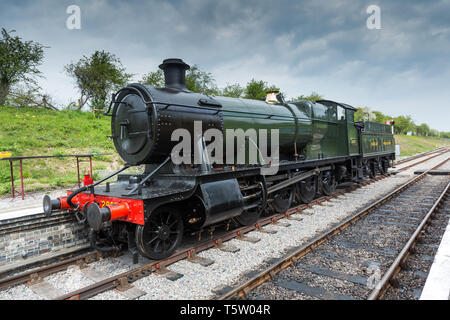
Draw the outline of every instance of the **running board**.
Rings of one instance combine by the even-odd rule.
[[[270,194],[285,188],[300,181],[304,180],[314,175],[318,175],[321,171],[325,171],[333,169],[330,165],[325,167],[317,168],[300,174],[286,180],[280,183],[273,185],[267,189],[267,193]]]

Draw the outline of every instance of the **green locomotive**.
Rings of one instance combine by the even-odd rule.
[[[113,94],[111,120],[112,138],[119,155],[127,162],[124,167],[108,177],[93,184],[68,192],[68,196],[52,200],[47,195],[44,199],[44,210],[49,216],[56,210],[72,210],[81,223],[86,223],[90,229],[91,245],[98,250],[111,250],[126,245],[137,257],[137,253],[153,259],[165,258],[173,253],[181,241],[184,231],[199,232],[212,226],[233,224],[248,225],[256,223],[260,216],[272,212],[284,212],[295,202],[309,203],[319,194],[330,195],[335,192],[337,184],[348,181],[357,183],[368,177],[386,173],[395,158],[393,137],[388,126],[374,122],[354,122],[355,108],[346,104],[326,100],[285,102],[280,95],[271,91],[265,101],[209,96],[188,91],[185,85],[185,71],[190,67],[179,59],[166,59],[159,67],[164,70],[166,86],[161,88],[132,83]],[[209,153],[209,146],[219,138],[206,139],[208,133],[222,134],[226,148]],[[189,134],[188,148],[173,152],[181,142],[173,137],[178,132]],[[143,174],[121,174],[126,168],[138,165],[146,165]],[[175,155],[191,161],[197,154],[200,158],[200,164],[194,161],[174,162]],[[244,133],[244,139],[226,133],[238,129]],[[277,160],[276,171],[269,174],[262,170],[274,166],[273,159]],[[117,182],[100,186],[100,184],[116,175]],[[268,150],[272,150],[274,140],[277,144],[276,152],[268,156]],[[257,150],[257,161],[252,161],[251,149]],[[244,157],[239,158],[238,150],[244,149]],[[265,149],[261,146],[262,140],[267,142]],[[279,139],[272,140],[277,134]]]

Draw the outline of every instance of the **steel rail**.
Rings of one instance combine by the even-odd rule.
[[[375,300],[381,297],[385,292],[388,287],[391,280],[402,268],[402,264],[406,261],[411,251],[421,232],[437,209],[438,209],[450,187],[450,182],[449,182],[439,197],[423,219],[422,221],[401,251],[392,264],[386,272],[381,280],[377,284],[375,288],[372,292],[368,298],[368,300]]]
[[[422,163],[430,160],[437,157],[449,152],[449,150],[445,149],[444,150],[444,151],[428,158],[424,159],[420,161],[409,165],[405,167],[400,168],[399,171],[407,170],[408,169],[412,167]]]
[[[56,300],[81,300],[86,299],[108,290],[121,286],[125,283],[131,283],[154,272],[158,273],[164,270],[169,265],[184,259],[189,259],[199,252],[216,247],[223,243],[232,239],[241,237],[245,234],[252,231],[257,230],[264,226],[274,223],[283,218],[288,218],[292,215],[312,206],[352,191],[358,188],[380,180],[391,175],[388,174],[364,182],[356,186],[352,186],[343,191],[339,191],[330,196],[324,196],[314,200],[308,204],[303,204],[289,209],[283,213],[275,214],[271,216],[260,219],[255,225],[242,227],[233,230],[212,239],[203,242],[188,249],[184,249],[168,258],[150,263],[133,269],[111,277],[86,287],[79,289],[56,298]]]
[[[217,298],[219,300],[224,300],[234,298],[241,298],[247,295],[247,293],[257,287],[261,284],[269,280],[276,274],[287,267],[291,265],[310,252],[316,247],[326,241],[331,237],[339,233],[358,220],[372,211],[377,207],[389,200],[407,188],[425,177],[428,172],[446,163],[450,158],[447,158],[434,167],[411,179],[388,194],[377,200],[346,219],[330,230],[326,231],[310,240],[309,242],[297,249],[286,257],[281,259],[260,272],[244,283]]]
[[[445,147],[443,147],[433,150],[424,152],[399,160],[394,163],[394,165],[397,165],[405,163],[422,157],[425,156],[445,150]]]
[[[380,180],[391,175],[391,173],[386,175],[381,175],[370,180],[365,181],[356,186],[349,187],[343,191],[339,191],[330,196],[323,196],[314,200],[308,204],[302,204],[289,209],[285,213],[277,214],[262,219],[253,226],[247,227],[242,227],[205,243],[202,243],[188,250],[184,250],[172,256],[165,260],[157,261],[134,270],[134,276],[132,270],[118,276],[131,275],[129,280],[134,281],[140,278],[136,276],[139,272],[145,274],[149,266],[152,273],[178,261],[189,257],[190,253],[200,252],[215,246],[222,242],[229,240],[266,225],[277,221],[283,218],[287,218],[291,215],[330,199],[335,198],[346,193]],[[38,276],[43,277],[67,269],[68,266],[82,262],[88,263],[93,262],[98,260],[98,253],[94,252],[79,256],[54,264],[45,266],[33,271],[25,272],[15,276],[0,280],[0,289],[28,282],[31,276]],[[93,288],[86,287],[88,295],[81,292],[81,295],[71,294],[61,297],[66,299],[75,297],[80,298],[89,297],[95,294],[95,290],[99,293],[112,289],[120,285],[118,281],[105,281],[109,284],[104,284],[96,290]],[[44,264],[59,258],[57,257],[53,257],[40,262],[39,264]],[[39,217],[40,213],[35,216]]]
[[[21,273],[11,277],[7,277],[3,279],[0,279],[0,290],[13,286],[26,283],[31,280],[31,277],[37,277],[36,276],[42,277],[62,271],[71,265],[83,263],[89,264],[89,263],[97,261],[99,258],[99,252],[91,252],[76,257],[65,260],[61,262],[45,266],[34,270]],[[317,204],[325,200],[330,197],[321,197],[306,205],[301,205],[287,210],[292,214],[309,207],[317,203]],[[37,263],[42,265],[48,263],[48,261],[58,259],[58,257],[56,256]],[[172,256],[174,262],[166,261],[170,264],[179,260],[177,256]],[[344,192],[339,192],[334,196],[337,196]],[[349,187],[349,191],[354,190]],[[159,264],[156,261],[154,265]],[[74,251],[71,255],[76,254]],[[102,257],[106,257],[105,253]],[[369,180],[365,183],[368,184]],[[85,250],[84,248],[79,250]]]
[[[17,285],[26,283],[40,277],[48,276],[49,275],[67,269],[70,265],[79,264],[79,265],[91,263],[99,260],[107,256],[108,254],[97,252],[91,252],[84,254],[67,259],[63,261],[42,267],[38,269],[27,271],[14,276],[7,277],[0,280],[0,290],[1,290]],[[50,259],[57,259],[57,257],[54,257]],[[77,254],[74,252],[70,254]]]
[[[47,276],[65,269],[69,266],[78,263],[81,259],[86,263],[97,261],[90,258],[96,255],[96,252],[78,256],[77,258],[65,260],[59,263],[45,266],[28,272],[24,272],[9,278],[0,279],[0,290],[16,285],[25,283],[29,281],[31,275]],[[329,196],[325,196],[315,199],[310,204],[303,204],[289,209],[283,214],[278,214],[265,218],[265,220],[272,219],[270,222],[259,221],[259,227],[266,224],[277,220],[298,212],[304,209],[311,207],[316,204],[326,201],[330,198],[336,197],[345,193],[350,192],[356,189],[356,187],[352,186],[343,191],[336,192],[334,195]],[[59,258],[58,255],[37,263],[40,265],[46,264]],[[361,187],[384,178],[381,176],[374,179],[366,181],[360,184]],[[249,227],[243,227],[242,230],[233,230],[242,234],[255,229],[250,226],[251,230],[245,230]],[[172,262],[170,260],[168,264],[170,264],[184,258],[173,257],[177,259]],[[227,239],[225,236],[218,240]],[[202,246],[198,245],[197,250]],[[69,255],[77,254],[74,252]],[[207,249],[211,246],[209,246],[204,249]],[[218,241],[213,244],[216,245]],[[84,248],[79,250],[85,250]],[[167,264],[161,264],[164,266]]]
[[[11,277],[0,279],[0,290],[13,286],[25,283],[31,280],[31,276],[35,277],[37,275],[40,277],[46,276],[64,270],[71,265],[78,264],[81,262],[88,264],[98,260],[98,252],[91,252],[86,254],[71,258],[58,263],[44,266],[34,270],[21,273]],[[333,196],[325,197],[321,197],[314,200],[309,204],[303,204],[289,209],[285,214],[293,214],[326,200],[331,197],[336,197],[346,192],[340,191]],[[40,265],[46,264],[61,257],[56,256],[37,263]],[[173,260],[174,261],[168,260],[166,264],[162,264],[162,267],[182,259],[177,256],[172,256]],[[247,230],[233,230],[235,231],[245,233]],[[357,189],[354,187],[352,188],[348,188],[348,192]],[[371,183],[371,181],[366,181],[361,186]],[[274,215],[265,219],[274,218]],[[74,252],[69,255],[77,254]],[[156,261],[154,265],[159,264]],[[218,241],[213,244],[216,245]],[[106,253],[102,256],[105,257]],[[198,246],[197,249],[202,246]],[[80,249],[81,251],[86,249]],[[276,215],[280,216],[281,214]],[[241,229],[248,228],[246,227]],[[208,247],[204,249],[210,248]]]

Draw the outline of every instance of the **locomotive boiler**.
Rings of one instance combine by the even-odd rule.
[[[91,245],[98,250],[114,250],[126,245],[136,258],[138,253],[152,259],[169,257],[179,245],[186,230],[197,232],[216,224],[234,224],[247,225],[254,224],[260,216],[272,211],[283,212],[294,202],[309,202],[318,194],[332,194],[340,181],[360,182],[366,176],[385,173],[394,158],[393,137],[384,125],[354,121],[354,108],[346,104],[325,100],[315,102],[305,101],[285,102],[281,95],[271,92],[264,101],[204,95],[186,90],[185,73],[190,67],[180,59],[166,59],[159,67],[164,71],[165,87],[161,88],[134,83],[119,90],[113,97],[107,114],[111,113],[111,130],[115,148],[125,162],[125,166],[104,179],[67,193],[67,197],[55,199],[44,197],[44,212],[48,215],[57,210],[72,210],[80,222],[89,225]],[[188,148],[182,151],[182,158],[190,160],[179,163],[174,162],[174,149],[181,141],[172,138],[179,128],[189,135]],[[208,145],[218,141],[205,139],[208,131],[223,135],[223,149],[213,151],[221,155],[209,153]],[[139,165],[146,165],[143,174],[125,174],[127,168]],[[251,161],[250,148],[257,149],[257,161]],[[275,172],[261,170],[272,167],[275,159],[277,163]],[[239,130],[244,133],[244,140],[240,140],[234,133]],[[265,138],[267,151],[259,148]],[[276,141],[276,156],[267,152],[273,150]],[[244,158],[237,157],[243,146]],[[117,182],[106,181],[117,175]],[[195,155],[200,155],[200,162],[195,162]]]

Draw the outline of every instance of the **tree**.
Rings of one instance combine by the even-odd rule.
[[[18,36],[13,37],[10,33],[16,32],[12,30],[8,33],[3,27],[1,33],[2,37],[0,40],[0,105],[4,105],[6,98],[10,92],[12,86],[19,82],[32,83],[36,83],[35,78],[41,74],[37,67],[42,63],[44,55],[44,46],[36,42],[30,41],[24,41]]]
[[[244,93],[244,98],[249,99],[260,100],[264,100],[268,91],[277,91],[281,90],[277,87],[273,85],[268,86],[267,82],[260,80],[258,81],[252,78],[252,80],[251,81],[247,83]]]
[[[205,72],[199,69],[197,65],[193,65],[186,73],[186,77],[185,80],[187,89],[193,92],[205,94],[210,95],[219,95],[220,91],[217,87],[211,73]],[[156,70],[158,71],[150,72],[144,76],[141,83],[158,87],[164,87],[165,83],[163,70]]]
[[[395,133],[398,134],[406,134],[410,131],[414,129],[414,125],[410,116],[408,115],[406,116],[399,116],[394,118],[395,123],[394,128]]]
[[[242,97],[245,91],[245,90],[240,84],[236,83],[237,84],[229,84],[221,90],[221,95],[223,96],[235,98],[239,98]]]
[[[354,120],[357,121],[361,121],[365,120],[363,108],[362,107],[358,107],[355,109],[357,109],[354,115]]]
[[[374,111],[373,113],[369,107],[357,107],[357,111],[355,113],[355,121],[376,121],[376,115]]]
[[[416,126],[416,131],[417,135],[422,136],[429,136],[430,134],[430,127],[425,123],[420,124],[422,125]]]
[[[440,136],[440,132],[438,130],[434,129],[430,129],[429,136],[434,137],[438,137]]]
[[[384,122],[389,121],[393,118],[391,116],[383,114],[382,112],[377,111],[373,111],[373,112],[375,115],[375,120],[373,121],[380,123],[386,123]]]
[[[144,85],[149,85],[157,87],[164,87],[165,85],[164,75],[162,70],[156,70],[158,71],[147,73],[149,74],[145,75],[141,81],[141,83],[146,84]]]
[[[187,89],[191,91],[208,95],[219,95],[219,90],[215,83],[215,79],[213,78],[211,73],[205,72],[200,70],[196,64],[187,71],[186,76],[186,85]]]
[[[89,57],[83,56],[78,62],[69,64],[64,67],[67,74],[75,79],[77,88],[80,92],[80,97],[79,110],[90,100],[92,107],[105,107],[107,98],[109,92],[118,89],[126,84],[133,75],[125,72],[125,69],[118,58],[113,54],[103,51],[97,51]]]
[[[308,96],[301,95],[299,96],[294,100],[307,100],[315,102],[315,101],[322,100],[323,98],[321,95],[315,92],[313,92]]]
[[[41,92],[41,88],[37,86],[25,85],[18,85],[13,88],[8,96],[6,101],[8,106],[20,108],[23,107],[43,107],[51,110],[58,111],[58,109],[53,105],[52,98],[49,94],[43,93]]]
[[[440,136],[445,139],[450,139],[450,132],[440,132]]]

